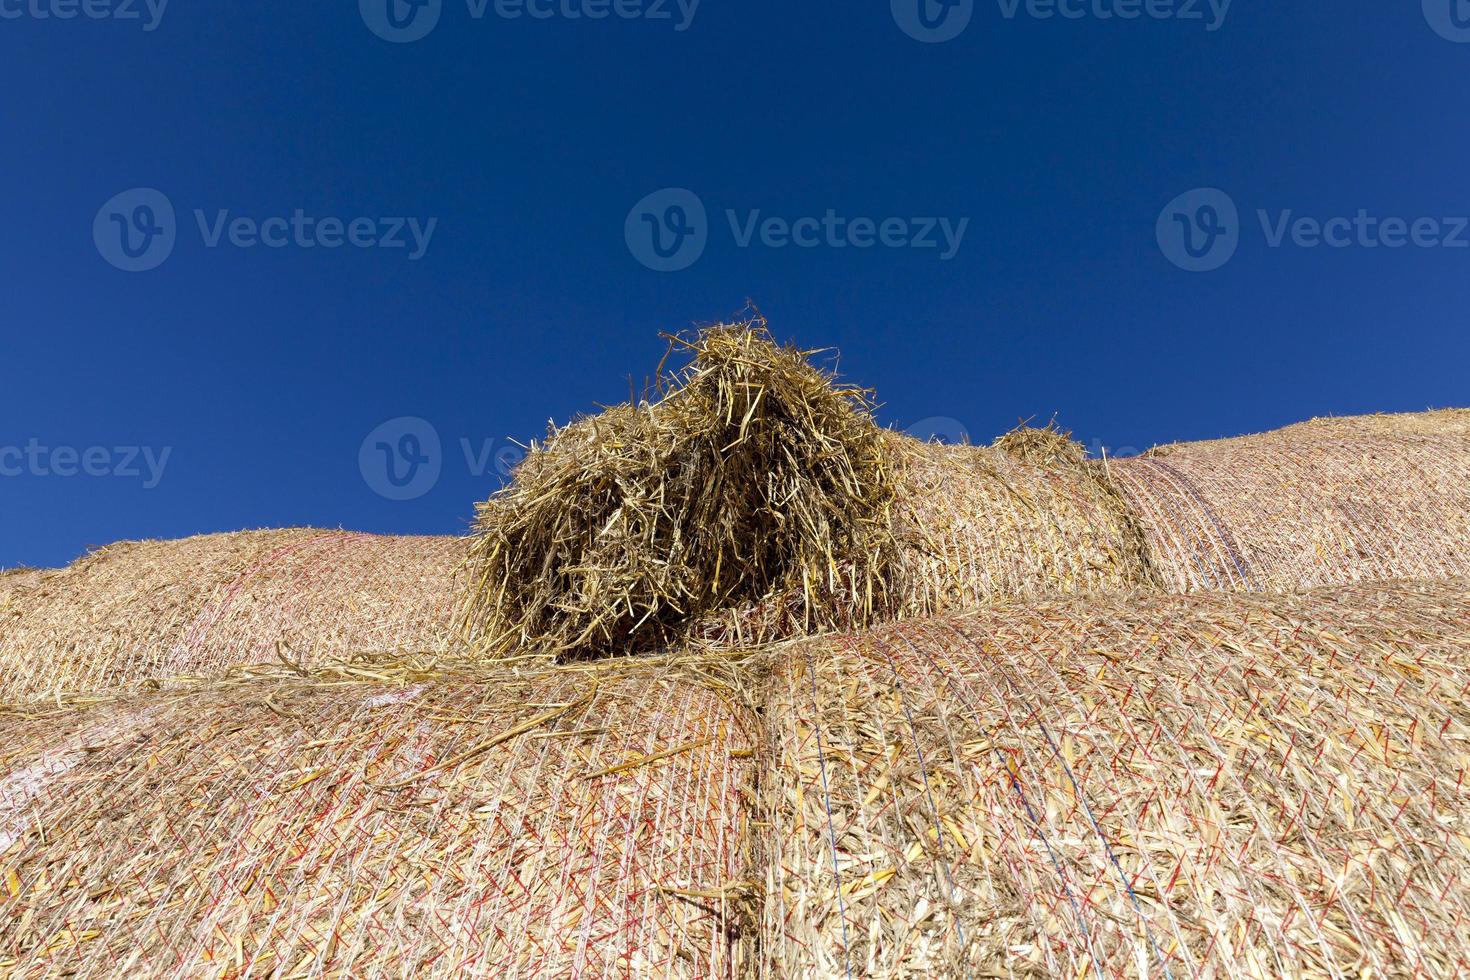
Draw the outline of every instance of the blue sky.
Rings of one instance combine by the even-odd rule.
[[[731,316],[753,299],[781,338],[841,350],[843,373],[879,390],[885,422],[989,439],[1025,418],[1057,418],[1087,444],[1117,450],[1269,428],[1314,415],[1470,404],[1466,166],[1470,140],[1470,2],[1307,4],[1173,0],[806,3],[716,0],[374,0],[228,6],[185,0],[0,0],[0,169],[7,191],[0,209],[0,564],[59,565],[109,540],[303,523],[384,532],[459,532],[523,441],[576,413],[621,400],[663,353],[658,333]]]

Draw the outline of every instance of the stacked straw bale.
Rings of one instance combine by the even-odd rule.
[[[490,656],[585,656],[663,648],[695,638],[720,644],[747,644],[1051,591],[1113,589],[1153,583],[1142,535],[1122,499],[1066,435],[1049,429],[1017,431],[988,448],[932,445],[885,431],[873,421],[871,392],[842,385],[810,361],[812,353],[778,346],[760,323],[711,328],[671,346],[691,359],[686,369],[661,378],[658,398],[616,407],[556,430],[530,452],[507,489],[480,506],[462,619],[469,642]]]
[[[220,673],[236,665],[285,659],[302,666],[348,655],[443,651],[451,644],[455,572],[466,554],[464,540],[446,537],[386,537],[335,531],[297,529],[197,536],[183,540],[128,542],[99,549],[66,568],[35,576],[12,589],[0,578],[0,702],[15,702],[133,687],[163,678]]]
[[[509,488],[481,505],[460,617],[468,643],[492,657],[579,657],[670,648],[692,640],[720,645],[749,644],[1044,595],[1130,589],[1284,591],[1363,580],[1470,575],[1470,410],[1315,421],[1260,436],[1160,448],[1133,460],[1089,461],[1080,445],[1052,427],[1016,430],[989,447],[932,445],[882,430],[874,422],[872,392],[841,385],[805,351],[778,346],[759,321],[713,328],[672,342],[671,354],[688,355],[688,366],[660,379],[657,397],[613,408],[556,430],[529,454]]]
[[[776,976],[954,976],[1451,977],[1470,970],[1470,581],[1360,586],[1294,596],[1206,595],[1076,599],[882,628],[854,637],[799,641],[777,652],[766,711],[772,756],[764,789],[773,840],[763,926],[765,970]]]
[[[758,734],[732,687],[716,678],[713,665],[621,662],[615,667],[564,668],[550,674],[436,674],[418,667],[343,665],[315,676],[220,682],[7,720],[0,760],[0,975],[215,976],[731,976],[749,970],[759,909],[752,897],[749,804]]]
[[[1452,410],[1412,415],[1320,419],[1260,435],[1160,447],[1139,458],[1109,461],[1108,473],[1146,528],[1149,560],[1170,589],[1278,591],[1365,580],[1470,576],[1470,411]]]
[[[1087,462],[1082,447],[1062,433],[1047,429],[1019,429],[989,447],[930,445],[894,435],[887,442],[899,476],[892,531],[899,542],[894,606],[900,615],[924,615],[971,609],[996,601],[1055,593],[1111,591],[1154,584],[1142,529],[1102,471]]]

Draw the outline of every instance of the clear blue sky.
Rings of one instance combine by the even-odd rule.
[[[493,453],[577,412],[622,399],[663,352],[657,332],[725,318],[753,298],[782,338],[842,349],[844,373],[878,389],[890,424],[947,417],[984,442],[1022,418],[1056,416],[1086,443],[1121,448],[1270,428],[1313,415],[1470,404],[1469,247],[1455,217],[1470,215],[1470,42],[1466,0],[1319,4],[1234,0],[1221,22],[1218,0],[1069,0],[1066,18],[1007,0],[916,10],[917,0],[822,3],[756,0],[537,0],[536,17],[506,0],[443,0],[425,37],[393,44],[373,33],[420,33],[437,11],[384,0],[249,4],[94,0],[0,0],[0,216],[0,564],[61,565],[95,543],[261,526],[322,525],[385,532],[457,532],[499,482]],[[404,480],[432,449],[400,422],[360,449],[375,426],[398,417],[424,418],[439,437],[438,473],[400,491],[370,473],[394,455]],[[654,271],[653,229],[705,248],[686,269]],[[1194,272],[1169,231],[1236,251],[1213,271]],[[1223,190],[1238,220],[1198,196],[1165,207],[1196,187]],[[1327,224],[1342,247],[1320,246],[1291,213]],[[690,190],[707,217],[669,208],[690,198],[644,197],[669,187]],[[808,247],[786,244],[771,216],[793,223]],[[948,253],[937,217],[965,231]],[[938,241],[939,248],[901,247],[912,236]]]

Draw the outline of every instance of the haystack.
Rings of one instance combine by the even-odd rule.
[[[1110,461],[1108,473],[1147,529],[1149,559],[1169,587],[1179,590],[1216,589],[1276,591],[1375,579],[1470,576],[1470,411],[1452,410],[1413,415],[1320,419],[1260,435],[1160,447],[1138,458]]]
[[[772,739],[765,791],[773,841],[764,917],[764,967],[774,976],[958,976],[1451,977],[1470,970],[1470,581],[1364,586],[1292,596],[1202,595],[1076,599],[877,629],[855,637],[801,641],[772,656],[773,681],[765,713]]]
[[[870,393],[840,384],[805,352],[776,345],[760,323],[718,327],[674,342],[673,355],[688,354],[689,366],[662,380],[658,398],[614,408],[553,431],[524,461],[510,487],[481,506],[463,620],[471,644],[495,656],[628,654],[690,640],[745,644],[1048,591],[1116,588],[1151,583],[1140,535],[1120,497],[1085,461],[1080,447],[1051,429],[1016,433],[991,448],[932,445],[882,430],[873,420]]]
[[[491,653],[591,654],[647,650],[675,643],[700,619],[763,603],[795,604],[803,627],[820,628],[865,621],[880,600],[893,556],[888,514],[895,490],[866,392],[839,385],[799,350],[777,346],[760,326],[709,329],[691,340],[675,339],[672,354],[691,354],[689,366],[659,381],[658,395],[553,430],[543,446],[534,447],[507,489],[480,507],[464,621],[469,641]]]
[[[282,530],[199,536],[183,540],[128,542],[99,549],[64,569],[49,572],[6,593],[6,579],[0,583],[0,643],[0,703],[135,687],[161,678],[218,673],[238,664],[289,661],[303,666],[348,655],[443,651],[451,644],[454,576],[467,547],[462,539],[431,537],[382,537],[338,531]]]
[[[286,676],[152,694],[6,723],[0,770],[0,975],[192,976],[732,976],[749,969],[755,934],[749,804],[758,738],[753,719],[710,665],[622,662],[546,673],[437,674],[400,666],[344,665],[312,678]]]

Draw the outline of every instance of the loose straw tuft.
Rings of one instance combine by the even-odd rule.
[[[670,353],[692,355],[688,367],[660,381],[661,397],[618,407],[552,431],[517,470],[512,486],[479,507],[477,530],[469,561],[472,578],[461,621],[467,637],[479,651],[503,657],[525,649],[558,656],[640,652],[675,642],[706,617],[768,601],[794,603],[805,627],[820,628],[866,622],[892,560],[893,546],[888,512],[895,493],[868,391],[842,385],[809,362],[810,352],[779,346],[759,321],[707,329],[690,338],[671,337]]]

